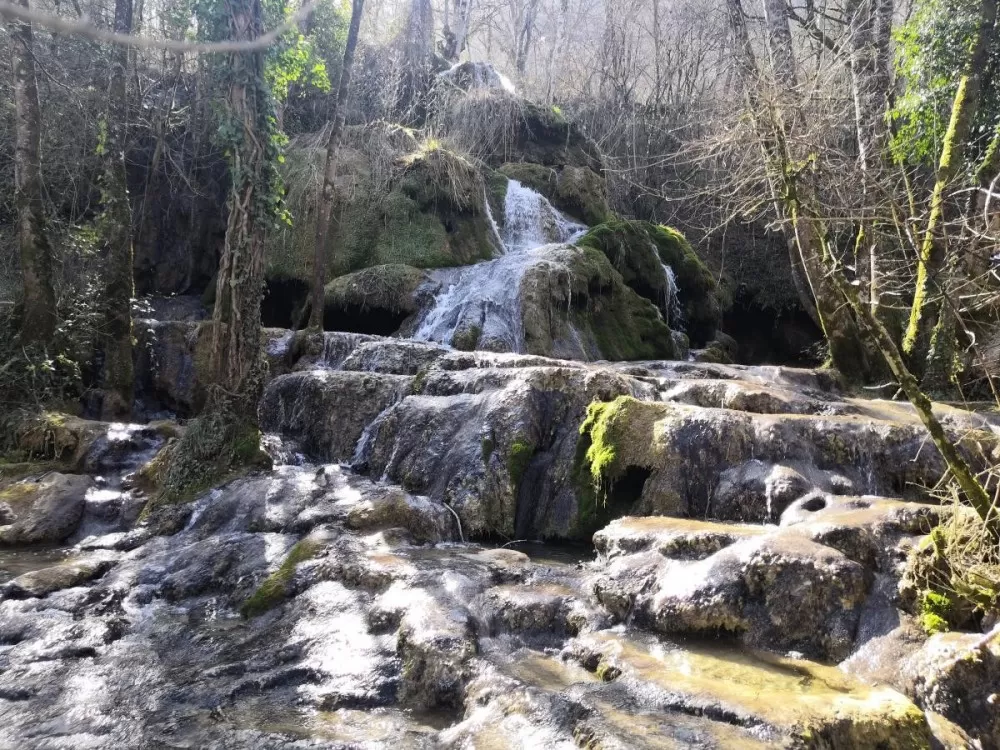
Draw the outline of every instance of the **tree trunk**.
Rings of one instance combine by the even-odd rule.
[[[555,84],[557,65],[561,59],[565,42],[569,0],[560,0],[556,29],[549,53],[547,76],[546,102],[551,103],[555,101]]]
[[[329,137],[327,142],[324,175],[317,218],[310,320],[310,327],[322,330],[325,302],[326,264],[326,250],[336,190],[337,155],[342,138],[355,53],[365,0],[353,0],[351,17],[338,90]]]
[[[812,192],[807,180],[800,177],[801,172],[810,155],[799,153],[790,137],[804,124],[796,93],[798,84],[786,0],[763,0],[767,45],[775,87],[772,117],[773,141],[771,171],[782,187],[778,193],[791,226],[804,274],[815,301],[817,315],[829,347],[830,363],[851,382],[861,382],[868,377],[870,363],[852,315],[831,283],[824,268],[823,254],[826,243],[822,228],[806,216],[806,208],[814,203]]]
[[[103,418],[108,419],[126,419],[131,415],[134,396],[131,303],[134,294],[132,217],[127,189],[125,158],[127,110],[127,76],[129,48],[117,44],[112,51],[103,182],[104,196],[103,233],[108,255],[105,276],[104,300],[106,307]],[[132,25],[132,0],[115,0],[115,33],[130,34]]]
[[[525,73],[528,59],[531,49],[538,7],[538,0],[528,0],[524,16],[517,33],[515,64],[518,75],[523,78]]]
[[[953,181],[960,173],[971,127],[979,106],[981,86],[981,73],[985,68],[992,43],[997,16],[997,0],[982,0],[980,7],[980,24],[965,71],[960,79],[953,102],[950,120],[942,145],[936,179],[931,198],[929,218],[919,253],[916,284],[908,323],[903,342],[903,350],[911,363],[923,367],[929,343],[930,329],[937,317],[938,303],[931,290],[944,263],[944,254],[938,246],[938,235],[944,216],[947,193]]]
[[[41,120],[36,81],[32,27],[29,22],[9,20],[14,86],[15,120],[15,199],[17,211],[18,240],[23,281],[23,304],[21,324],[21,337],[23,342],[49,343],[53,337],[56,325],[56,303],[53,282],[53,256],[46,234],[40,161],[40,136]],[[21,0],[21,6],[28,7],[27,0]]]
[[[876,315],[879,304],[879,294],[877,234],[870,208],[874,197],[881,157],[887,142],[886,114],[889,103],[889,89],[888,50],[889,38],[884,29],[885,17],[892,14],[892,0],[853,0],[848,4],[850,65],[859,166],[862,179],[863,204],[855,246],[856,276],[863,288],[863,293]]]

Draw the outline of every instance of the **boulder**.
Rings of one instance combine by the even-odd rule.
[[[46,596],[56,591],[82,585],[103,575],[113,566],[117,558],[114,554],[104,552],[24,574],[13,579],[2,588],[7,598],[37,598]]]
[[[995,750],[1000,747],[1000,626],[987,633],[941,633],[931,636],[921,648],[906,657],[901,669],[903,687],[922,708],[940,714],[963,728],[977,739],[985,750]]]
[[[85,496],[94,483],[90,476],[49,473],[38,479],[22,481],[8,486],[0,491],[0,502],[6,504],[9,523],[0,527],[0,543],[9,545],[55,543],[62,543],[75,532],[82,517],[86,503]]]

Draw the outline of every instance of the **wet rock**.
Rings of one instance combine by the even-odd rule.
[[[847,416],[827,417],[807,415],[762,415],[722,409],[704,409],[684,405],[651,403],[621,398],[612,403],[592,405],[584,437],[600,434],[601,444],[588,453],[611,458],[595,467],[591,461],[589,471],[614,490],[614,484],[631,472],[646,477],[631,508],[631,514],[703,515],[730,521],[711,504],[717,480],[729,467],[759,460],[748,476],[730,475],[728,505],[737,507],[741,518],[767,519],[768,488],[766,480],[754,481],[753,471],[764,470],[764,464],[775,463],[808,468],[807,479],[818,475],[811,470],[825,473],[838,489],[889,496],[912,493],[919,497],[918,486],[932,486],[944,472],[943,461],[936,452],[926,450],[926,431],[908,423],[880,422]],[[982,463],[980,445],[996,447],[996,440],[988,433],[963,433],[958,440],[974,463]],[[785,500],[798,489],[793,485],[782,495]],[[747,507],[752,498],[760,507]]]
[[[387,488],[383,494],[361,503],[350,510],[346,519],[347,526],[353,530],[366,531],[396,527],[406,529],[418,542],[438,542],[453,538],[454,519],[450,512],[441,504],[433,502],[426,498],[412,496],[400,490]]]
[[[93,485],[93,480],[87,476],[50,473],[37,480],[27,480],[10,485],[0,492],[0,499],[9,506],[13,520],[0,528],[0,543],[11,545],[24,544],[58,543],[64,541],[75,532],[84,512],[86,494]]]
[[[833,668],[768,655],[631,639],[608,633],[599,633],[578,638],[567,646],[566,653],[605,680],[611,680],[663,709],[710,717],[732,724],[756,727],[756,736],[769,744],[832,748],[880,747],[895,748],[926,747],[930,742],[930,732],[922,712],[902,695],[888,688],[870,687],[856,681]]]
[[[470,662],[477,649],[472,622],[468,614],[456,608],[447,608],[428,596],[422,606],[409,608],[401,621],[398,636],[398,651],[403,663],[401,697],[404,703],[419,710],[424,710],[440,706],[457,706],[463,701],[465,684],[470,676]]]
[[[629,615],[662,633],[732,633],[749,645],[785,651],[794,650],[822,658],[842,659],[850,651],[870,581],[870,572],[838,551],[812,542],[798,533],[775,531],[759,534],[723,526],[715,534],[690,522],[681,521],[650,531],[641,528],[634,542],[620,541],[628,535],[628,524],[619,523],[599,544],[613,549],[638,548],[638,552],[617,557],[594,578],[596,598],[618,617]],[[666,549],[669,557],[677,557],[678,546],[685,553],[695,548],[694,560],[672,559],[650,549],[655,544]],[[723,548],[706,556],[700,554],[706,546]]]
[[[349,372],[311,371],[293,373],[276,378],[267,386],[260,408],[261,428],[266,431],[279,432],[298,441],[310,455],[330,461],[342,461],[350,459],[363,432],[376,416],[401,398],[411,384],[412,378],[402,376]]]
[[[577,631],[578,622],[572,622],[571,614],[576,592],[564,586],[549,584],[522,585],[499,586],[489,589],[474,603],[472,608],[486,625],[486,632],[491,635],[509,632],[557,639]]]
[[[406,375],[415,375],[448,353],[448,349],[432,344],[412,341],[390,340],[380,340],[360,344],[344,361],[342,366],[344,370]]]
[[[86,557],[21,575],[7,583],[2,589],[8,598],[44,597],[56,591],[81,585],[104,575],[116,562],[117,556],[104,554]]]
[[[407,397],[382,413],[369,429],[367,442],[360,448],[358,466],[414,492],[445,502],[459,514],[466,539],[485,532],[519,538],[584,535],[594,529],[580,530],[577,477],[573,475],[579,422],[590,400],[624,392],[652,394],[652,387],[611,371],[573,368],[530,367],[521,369],[443,370],[429,372],[424,380],[423,395]]]
[[[760,526],[725,524],[667,517],[627,517],[615,520],[593,536],[594,545],[599,552],[610,559],[649,550],[656,550],[662,556],[673,559],[702,559],[743,539],[748,539],[766,533],[767,529]]]
[[[921,648],[907,657],[902,665],[903,686],[919,705],[928,710],[937,712],[966,730],[982,743],[983,747],[991,750],[1000,747],[1000,627],[986,635],[970,633],[944,633],[931,636]]]
[[[136,354],[136,388],[138,398],[156,408],[160,408],[186,416],[196,413],[203,404],[209,353],[212,335],[209,325],[196,322],[141,320],[136,322],[135,329],[137,339]]]

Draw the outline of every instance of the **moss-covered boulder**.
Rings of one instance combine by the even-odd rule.
[[[527,269],[521,282],[520,299],[525,351],[531,354],[578,359],[636,360],[674,358],[676,351],[671,331],[654,305],[633,291],[602,253],[587,247],[560,246],[534,253],[538,261]]]
[[[503,175],[537,191],[546,197],[553,206],[579,221],[591,226],[608,221],[611,216],[605,182],[601,176],[589,168],[570,166],[554,167],[522,162],[505,164],[497,170]]]
[[[420,310],[416,292],[429,278],[424,270],[401,264],[387,264],[364,269],[334,279],[325,288],[324,324],[327,330],[350,331],[388,335],[397,332],[404,320]]]
[[[664,266],[669,266],[673,271],[680,311],[680,320],[669,322],[682,326],[695,346],[712,340],[721,321],[722,311],[721,294],[713,276],[681,233],[669,227],[640,221],[631,221],[615,218],[592,228],[577,244],[593,248],[607,256],[629,287],[658,306],[669,309],[672,304],[670,285]]]
[[[486,204],[487,186],[480,169],[469,160],[434,140],[418,142],[409,130],[383,124],[362,130],[350,128],[338,162],[337,203],[326,250],[328,278],[375,266],[395,263],[423,269],[465,265],[493,257],[499,249]],[[306,137],[294,143],[286,158],[283,177],[290,188],[286,200],[291,216],[291,224],[269,236],[266,253],[266,276],[271,286],[310,283],[315,245],[315,224],[325,153]],[[299,286],[299,294],[305,294],[308,286]]]

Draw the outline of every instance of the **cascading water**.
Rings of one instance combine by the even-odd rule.
[[[680,304],[678,287],[674,270],[667,264],[661,264],[666,281],[666,289],[664,303],[664,311],[667,321],[671,328],[677,331],[683,331],[683,312]]]
[[[503,230],[499,233],[505,253],[499,258],[459,269],[443,269],[432,273],[432,279],[440,285],[441,290],[419,324],[413,338],[452,345],[457,335],[473,333],[476,345],[482,348],[519,352],[523,350],[523,334],[519,296],[521,281],[527,269],[537,262],[534,251],[549,244],[572,242],[588,228],[568,218],[555,209],[544,196],[514,180],[510,180],[506,191]]]

